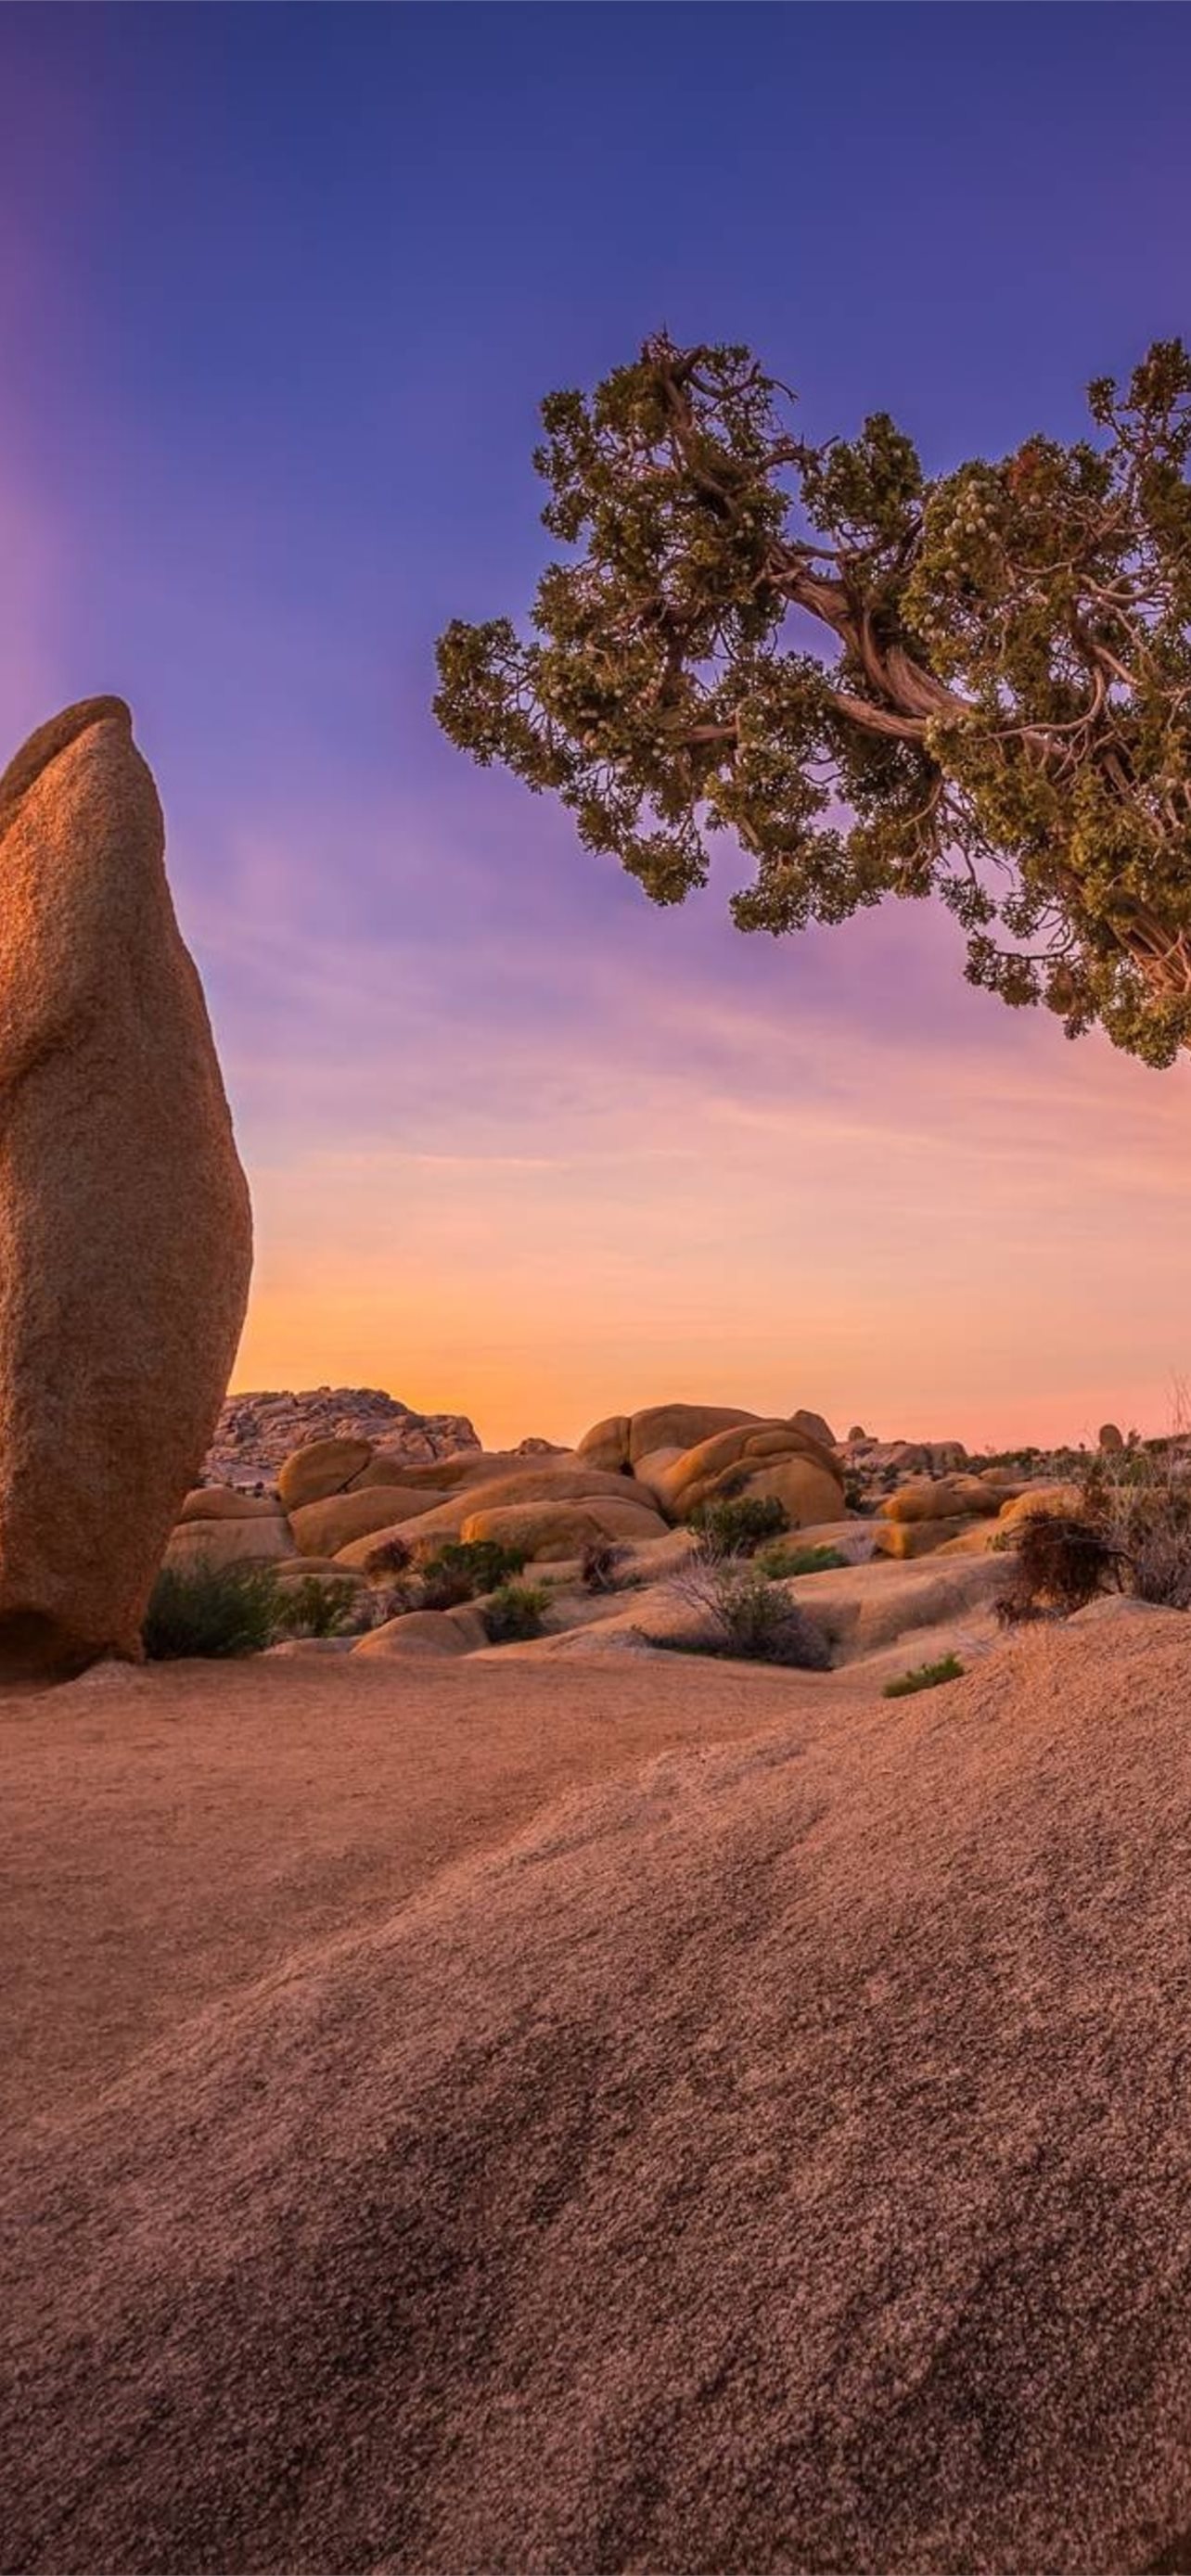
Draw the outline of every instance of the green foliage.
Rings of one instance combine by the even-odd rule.
[[[738,927],[777,934],[843,920],[887,897],[941,896],[964,931],[968,978],[1014,1006],[1044,1002],[1074,1037],[1099,1021],[1115,1044],[1161,1066],[1191,1041],[1191,362],[1180,341],[1156,342],[1123,389],[1105,377],[1089,388],[1093,436],[1068,443],[1035,433],[1003,459],[972,459],[932,479],[888,414],[872,414],[852,441],[795,436],[786,391],[741,345],[678,348],[661,334],[593,391],[550,395],[535,463],[548,488],[543,523],[564,552],[542,575],[526,635],[507,618],[449,625],[439,644],[437,714],[449,736],[484,765],[498,760],[572,809],[583,846],[615,855],[658,904],[678,903],[709,876],[709,834],[730,829],[755,863],[755,882],[732,900]]]
[[[490,1643],[495,1645],[532,1640],[543,1633],[545,1611],[550,1601],[549,1587],[543,1584],[508,1581],[494,1591],[480,1613]]]
[[[438,1547],[421,1568],[421,1607],[447,1609],[469,1601],[504,1584],[521,1572],[527,1558],[524,1548],[489,1540],[470,1541],[449,1541]]]
[[[697,1612],[703,1628],[701,1634],[659,1638],[654,1642],[681,1650],[781,1664],[801,1669],[824,1670],[830,1666],[830,1650],[824,1632],[793,1603],[781,1585],[768,1579],[755,1561],[742,1557],[696,1555],[670,1577],[667,1588],[684,1606]]]
[[[789,1528],[789,1514],[778,1496],[745,1495],[720,1497],[697,1506],[690,1516],[689,1526],[697,1532],[708,1553],[726,1556],[750,1556],[763,1544]]]
[[[912,1695],[938,1686],[961,1677],[965,1668],[957,1656],[950,1654],[942,1658],[913,1669],[885,1685],[882,1694],[886,1699]]]
[[[809,1575],[845,1567],[849,1562],[845,1555],[831,1545],[819,1545],[802,1548],[778,1540],[759,1550],[756,1561],[760,1569],[767,1577],[776,1580]]]
[[[999,1453],[982,1453],[971,1461],[972,1470],[982,1471],[992,1468],[1006,1469],[1022,1482],[1043,1477],[1054,1483],[1074,1483],[1080,1481],[1086,1470],[1091,1453],[1084,1449],[1062,1445],[1049,1451],[1033,1446]]]
[[[287,1635],[295,1637],[329,1638],[344,1634],[356,1623],[357,1587],[349,1580],[311,1576],[278,1587],[281,1598],[281,1613]]]
[[[235,1657],[262,1652],[272,1643],[283,1616],[280,1585],[272,1568],[247,1562],[216,1566],[200,1559],[190,1565],[164,1565],[156,1580],[142,1630],[143,1649],[150,1660]]]
[[[475,1583],[465,1570],[431,1560],[422,1570],[415,1587],[410,1590],[410,1606],[444,1611],[470,1602],[475,1596]],[[404,1593],[409,1587],[399,1582],[399,1589]]]

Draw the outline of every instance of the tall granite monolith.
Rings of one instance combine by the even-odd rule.
[[[144,1608],[182,1498],[199,1473],[232,1369],[246,1305],[251,1265],[251,1212],[199,977],[178,931],[164,866],[164,824],[151,772],[133,743],[129,708],[106,696],[71,706],[33,734],[0,778],[0,1679],[73,1673],[105,1653],[136,1657]]]

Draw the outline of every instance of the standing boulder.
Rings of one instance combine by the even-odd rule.
[[[71,1673],[106,1652],[136,1657],[146,1600],[185,1495],[196,1485],[236,1354],[251,1272],[251,1216],[200,982],[178,931],[164,870],[164,826],[151,774],[133,744],[129,709],[117,698],[98,698],[70,707],[31,737],[0,780],[0,1678]]]

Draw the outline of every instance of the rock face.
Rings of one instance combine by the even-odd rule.
[[[425,1463],[480,1448],[472,1422],[458,1414],[420,1414],[380,1389],[323,1387],[302,1392],[278,1391],[237,1394],[228,1398],[220,1413],[206,1467],[207,1481],[245,1486],[255,1483],[275,1484],[282,1466],[292,1453],[311,1444],[331,1440],[354,1440],[371,1450],[379,1444],[408,1463]]]
[[[510,1502],[488,1508],[479,1507],[463,1522],[461,1536],[465,1542],[488,1540],[522,1547],[534,1562],[558,1561],[580,1555],[586,1546],[605,1540],[616,1542],[649,1542],[666,1538],[666,1524],[658,1514],[633,1499],[601,1495],[581,1501],[549,1500]]]
[[[355,1540],[382,1530],[388,1532],[402,1521],[419,1519],[435,1499],[429,1491],[410,1493],[395,1487],[374,1486],[357,1492],[331,1496],[301,1506],[290,1515],[295,1544],[305,1554],[332,1556]]]
[[[283,1514],[278,1512],[258,1518],[224,1517],[211,1520],[185,1520],[170,1532],[164,1559],[165,1566],[190,1570],[201,1565],[213,1570],[241,1564],[278,1565],[295,1559],[295,1545]]]
[[[373,1454],[370,1442],[357,1436],[342,1436],[309,1442],[286,1459],[276,1479],[280,1502],[289,1512],[343,1493],[369,1467]]]
[[[792,1527],[835,1518],[843,1509],[842,1469],[832,1447],[829,1427],[820,1415],[801,1410],[788,1419],[763,1418],[737,1408],[670,1403],[607,1419],[592,1427],[577,1446],[580,1461],[635,1479],[669,1520],[684,1520],[701,1504],[731,1495],[775,1496],[785,1504]]]
[[[32,736],[0,779],[0,1644],[0,1676],[72,1671],[108,1651],[135,1656],[145,1602],[183,1498],[196,1483],[237,1349],[251,1268],[251,1211],[199,979],[177,928],[163,864],[165,830],[151,774],[133,744],[129,709],[116,698],[73,705]]]
[[[578,1443],[578,1454],[592,1465],[616,1472],[634,1470],[638,1462],[664,1450],[675,1456],[725,1428],[756,1421],[759,1417],[737,1408],[674,1403],[654,1406],[632,1415],[610,1417],[593,1426]]]
[[[880,1508],[883,1516],[902,1523],[923,1522],[972,1514],[996,1514],[1001,1507],[1002,1493],[996,1486],[987,1484],[980,1477],[952,1474],[933,1479],[916,1479],[899,1488]]]

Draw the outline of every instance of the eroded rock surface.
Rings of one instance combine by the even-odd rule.
[[[221,1410],[206,1464],[207,1479],[236,1485],[275,1484],[282,1466],[294,1451],[329,1440],[355,1440],[370,1450],[379,1444],[412,1465],[479,1449],[477,1433],[467,1416],[449,1413],[421,1414],[381,1389],[323,1387],[303,1391],[258,1391],[229,1395]]]
[[[0,780],[0,1672],[0,1677],[75,1671],[102,1654],[137,1655],[141,1619],[169,1532],[200,1471],[240,1339],[251,1266],[251,1213],[199,978],[178,931],[164,868],[164,825],[151,773],[133,743],[130,711],[119,698],[96,698],[68,708],[30,738]]]

